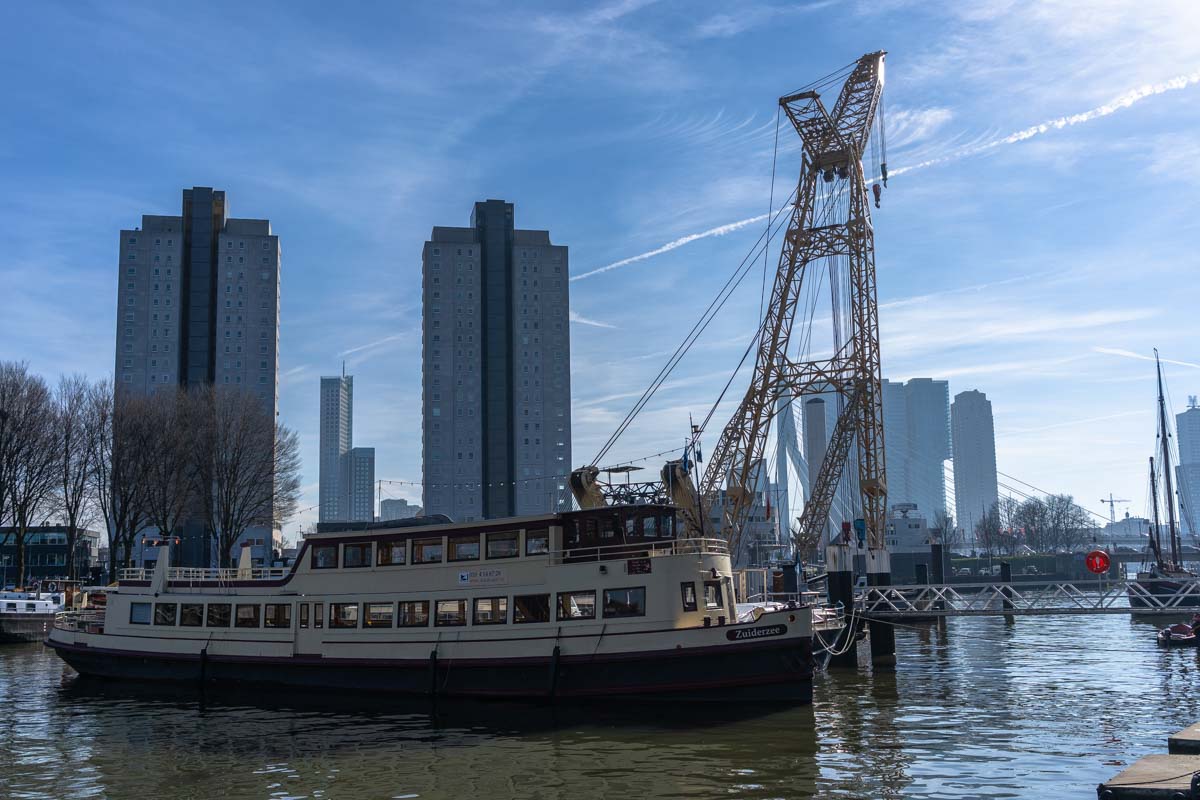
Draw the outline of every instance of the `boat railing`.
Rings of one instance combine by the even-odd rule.
[[[93,633],[103,633],[105,614],[104,609],[84,609],[80,610],[58,612],[55,616],[53,627],[60,630]]]
[[[290,567],[254,567],[246,569],[225,568],[172,567],[167,570],[168,581],[201,582],[225,582],[255,580],[276,580],[286,577],[290,570]],[[154,568],[125,568],[119,572],[119,581],[126,582],[150,581],[154,573]]]
[[[697,555],[728,555],[728,546],[724,539],[700,538],[686,538],[655,541],[631,542],[610,545],[570,548],[548,552],[551,564],[659,557],[684,554]]]

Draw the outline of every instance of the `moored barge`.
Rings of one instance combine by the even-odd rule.
[[[708,699],[758,698],[804,703],[812,701],[813,607],[800,604],[754,608],[738,617],[730,557],[724,540],[677,537],[676,508],[668,505],[638,505],[456,524],[442,518],[361,524],[355,529],[319,532],[305,538],[295,563],[288,569],[251,568],[246,560],[234,571],[170,568],[164,547],[154,570],[124,570],[118,586],[109,590],[104,613],[84,611],[61,614],[45,642],[81,674],[120,679],[280,684],[306,688],[482,697],[567,698],[688,693]],[[837,621],[819,623],[836,635]]]

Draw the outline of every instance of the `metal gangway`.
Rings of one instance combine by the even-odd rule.
[[[1175,614],[1200,612],[1200,580],[1186,581],[1174,588],[1151,582],[1143,584],[1133,579],[1085,583],[1051,582],[928,584],[867,587],[856,599],[859,614],[868,619],[895,620],[958,616],[1064,615],[1075,614]]]

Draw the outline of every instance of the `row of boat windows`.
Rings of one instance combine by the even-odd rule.
[[[392,566],[480,560],[482,552],[488,560],[517,558],[521,555],[520,533],[514,532],[485,533],[482,544],[480,534],[416,539],[381,540],[377,546],[371,542],[338,544],[333,542],[312,545],[311,569],[361,568],[373,566]],[[549,534],[547,530],[528,531],[525,536],[524,552],[526,556],[544,555],[549,552]]]
[[[419,600],[393,602],[329,603],[327,617],[324,603],[300,603],[299,608],[299,628],[323,628],[327,620],[330,628],[366,628],[427,627],[431,620],[437,627],[455,627],[468,625],[468,599],[448,599],[435,601]],[[292,629],[293,607],[291,603],[248,604],[135,602],[130,605],[130,623],[144,625],[221,628],[222,627]],[[512,596],[511,617],[509,597],[475,598],[471,607],[470,621],[474,625],[538,623],[551,622],[551,594]],[[601,613],[605,619],[646,616],[646,587],[603,589]],[[597,614],[597,593],[594,589],[556,593],[553,618],[558,621],[593,620]],[[723,609],[721,581],[703,581],[703,600],[706,610]],[[698,610],[697,584],[689,581],[680,584],[682,609],[686,612]]]
[[[311,603],[299,604],[299,628],[322,628],[327,620],[329,628],[360,628],[427,627],[432,617],[434,626],[445,627],[467,626],[468,622],[468,599],[448,599],[436,601],[418,600],[393,602],[329,603],[327,618],[324,603]],[[131,603],[129,623],[144,625],[225,628],[292,628],[292,607],[291,603],[246,604],[201,603]],[[645,616],[645,586],[603,590],[602,614],[605,619]],[[559,621],[595,619],[597,593],[593,590],[557,593],[555,618]],[[513,596],[511,623],[551,622],[551,594]],[[475,625],[504,624],[509,623],[509,597],[474,598],[470,622]]]

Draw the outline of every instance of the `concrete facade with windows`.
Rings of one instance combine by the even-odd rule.
[[[1176,472],[1177,491],[1181,518],[1181,529],[1186,536],[1200,536],[1200,405],[1192,396],[1189,400],[1189,408],[1176,416],[1176,425],[1179,462]]]
[[[355,522],[366,521],[372,523],[375,519],[375,449],[371,447],[355,447],[350,450],[346,458],[347,467],[346,471],[347,477],[346,495],[348,502],[348,520]]]
[[[926,378],[914,378],[904,383],[883,380],[882,385],[886,474],[889,505],[914,504],[930,521],[947,510],[945,461],[952,457],[949,391],[948,382]]]
[[[382,499],[379,504],[379,521],[407,519],[423,515],[423,507],[416,505],[412,505],[405,499]]]
[[[275,414],[278,410],[278,371],[281,245],[268,220],[231,218],[225,192],[207,186],[183,190],[180,216],[143,215],[141,227],[120,232],[114,377],[119,390],[149,393],[161,386],[184,387],[214,384],[252,392]],[[216,559],[216,550],[202,525],[193,520],[183,526],[179,564],[208,567]],[[238,541],[261,541],[254,558],[270,559],[272,532],[258,528],[247,531]],[[141,552],[133,554],[140,563]]]
[[[951,410],[953,438],[954,481],[956,514],[956,527],[966,532],[966,541],[973,541],[975,525],[984,519],[988,511],[998,500],[998,482],[992,405],[984,393],[971,389],[956,395]]]
[[[515,228],[513,203],[491,200],[475,203],[470,228],[435,227],[423,250],[423,504],[428,514],[445,514],[458,522],[566,509],[569,499],[566,480],[571,464],[569,300],[568,247],[551,244],[549,232]]]
[[[10,526],[0,527],[0,587],[66,579],[70,575],[69,563],[71,555],[68,545],[68,532],[64,524],[28,527],[25,540],[25,574],[19,577],[16,572],[17,556],[16,529]],[[101,533],[85,528],[77,529],[74,557],[77,575],[80,580],[88,581],[99,577],[106,566],[101,560]]]
[[[121,231],[115,373],[118,386],[147,393],[158,386],[229,385],[256,392],[273,411],[277,409],[279,291],[281,254],[279,241],[267,220],[228,218],[225,192],[199,187],[184,191],[182,216],[143,215],[141,228]]]

